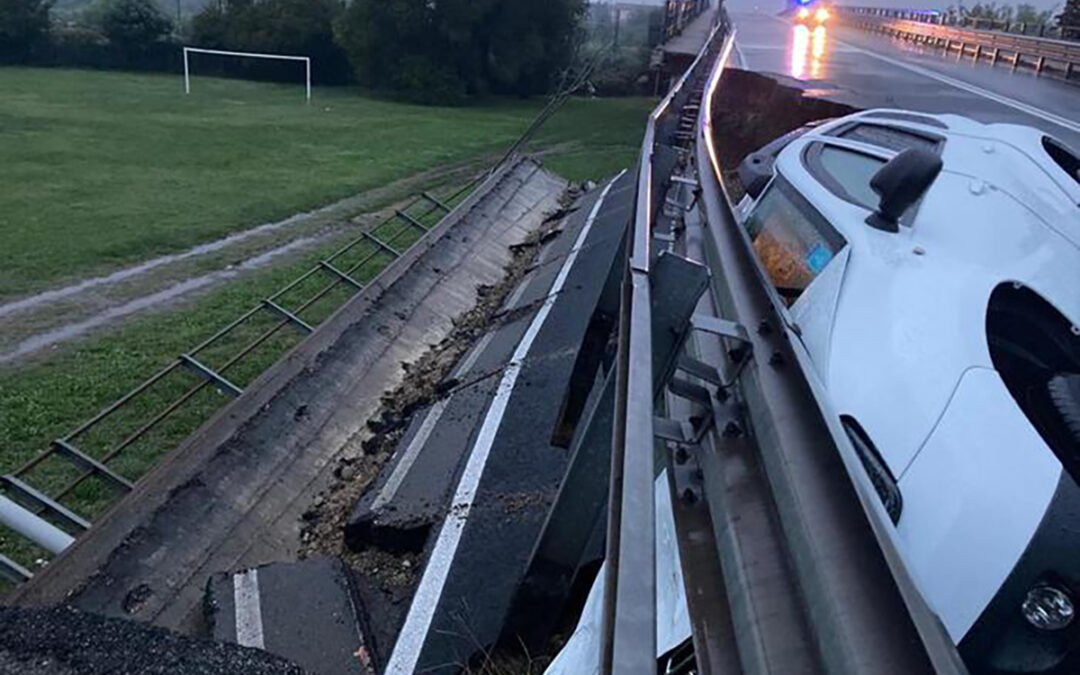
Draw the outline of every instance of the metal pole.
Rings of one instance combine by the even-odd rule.
[[[306,71],[306,99],[310,104],[311,98],[311,63],[310,58],[305,59]]]
[[[189,62],[189,55],[188,48],[184,47],[183,50],[184,70],[185,82],[185,93],[190,95],[190,85]]]
[[[73,537],[4,496],[0,496],[0,523],[8,527],[29,539],[39,546],[55,554],[59,554],[74,541]]]

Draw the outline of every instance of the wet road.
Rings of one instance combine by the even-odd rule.
[[[731,17],[737,28],[736,57],[742,67],[799,82],[810,93],[859,107],[894,107],[933,113],[958,113],[986,123],[1005,122],[1035,126],[1075,147],[1080,149],[1080,87],[1022,71],[1011,73],[1008,68],[942,56],[940,50],[919,46],[832,23],[816,28],[798,26],[769,12],[739,11],[739,5],[732,5]]]

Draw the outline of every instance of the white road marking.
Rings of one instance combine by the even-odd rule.
[[[372,511],[378,510],[393,499],[407,474],[411,469],[425,444],[453,397],[453,392],[444,399],[439,400],[428,409],[419,429],[410,441],[389,477],[370,507]],[[455,368],[450,376],[455,378],[469,372],[494,336],[495,331],[489,331],[483,335],[469,352]],[[515,290],[515,294],[520,298],[520,290],[524,288],[524,283]],[[512,306],[515,301],[513,296],[506,306]]]
[[[552,286],[551,291],[519,343],[501,378],[457,486],[451,504],[412,601],[385,671],[384,675],[413,675],[475,497],[477,488],[524,360],[559,295],[600,209],[613,185],[623,176],[624,170],[606,186],[598,198]]]
[[[407,446],[401,458],[394,468],[391,474],[370,507],[372,511],[377,511],[390,501],[395,495],[401,484],[416,460],[422,448],[427,441],[449,403],[451,396],[438,401],[429,408],[419,428]]]
[[[1028,104],[1013,98],[996,93],[966,82],[945,75],[932,70],[893,58],[837,40],[837,44],[842,44],[857,52],[878,60],[940,82],[956,88],[996,102],[1041,119],[1076,133],[1080,133],[1080,124],[1063,117]]]
[[[740,68],[744,70],[750,70],[749,63],[745,55],[739,42],[737,40],[733,42],[736,55]]]
[[[242,646],[264,649],[264,640],[257,570],[251,569],[233,576],[236,632],[236,642]]]
[[[1074,122],[1068,119],[1018,100],[948,76],[927,68],[919,66],[866,49],[854,45],[836,38],[832,38],[833,45],[841,45],[850,50],[937,81],[998,103],[1041,119],[1076,133],[1080,133],[1080,123]],[[770,17],[781,23],[788,23],[779,17]],[[745,45],[744,48],[751,48]]]

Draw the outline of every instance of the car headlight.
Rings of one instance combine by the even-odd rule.
[[[809,18],[810,14],[810,10],[804,7],[798,10],[797,15],[798,19],[805,19]]]
[[[815,14],[815,18],[817,22],[825,22],[829,18],[830,14],[828,10],[824,8],[819,8]]]
[[[1075,615],[1075,607],[1072,599],[1068,593],[1050,584],[1039,584],[1029,590],[1021,607],[1021,611],[1024,617],[1030,625],[1038,629],[1047,631],[1060,630],[1070,625]]]

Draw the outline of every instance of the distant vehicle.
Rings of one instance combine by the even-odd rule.
[[[1080,158],[1059,141],[1033,128],[1002,124],[985,125],[960,116],[873,109],[795,130],[745,158],[738,171],[747,194],[736,209],[778,301],[812,361],[813,373],[839,417],[866,472],[854,478],[874,490],[895,527],[892,533],[917,583],[975,673],[1080,673],[1080,621],[1075,620],[1080,580]]]
[[[827,22],[831,15],[830,11],[827,7],[819,5],[812,6],[808,5],[802,5],[795,10],[793,16],[796,23],[802,25],[821,25]]]

